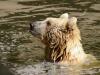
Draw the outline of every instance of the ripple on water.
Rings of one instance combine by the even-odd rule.
[[[100,4],[93,4],[91,7],[92,9],[100,11]]]
[[[30,65],[18,67],[16,69],[12,68],[15,72],[16,71],[17,74],[24,75],[33,75],[31,74],[36,75],[67,75],[65,74],[70,75],[92,75],[99,74],[100,70],[100,68],[98,67],[90,68],[92,67],[82,68],[82,65],[81,67],[79,66],[74,66],[68,65],[70,66],[66,65],[68,66],[64,65],[60,65],[55,63],[56,64],[47,62],[43,62],[38,64],[32,65]]]
[[[34,37],[30,34],[28,30],[29,28],[29,23],[34,21],[41,20],[45,19],[47,17],[51,17],[51,16],[55,17],[59,17],[62,13],[68,12],[71,16],[77,16],[78,18],[78,25],[81,31],[82,35],[83,43],[82,41],[85,51],[88,53],[90,53],[97,57],[96,58],[100,60],[100,50],[99,52],[100,46],[99,47],[100,41],[100,28],[99,23],[100,25],[99,19],[100,21],[100,14],[99,16],[100,11],[99,6],[100,8],[99,0],[94,0],[88,1],[90,0],[85,1],[81,0],[53,0],[55,1],[49,0],[7,0],[3,1],[4,0],[0,1],[0,44],[0,61],[1,61],[10,65],[10,69],[14,71],[14,73],[16,73],[22,75],[74,75],[97,75],[95,74],[99,75],[100,73],[100,63],[96,63],[86,66],[86,68],[82,67],[75,68],[70,66],[65,67],[67,66],[61,67],[60,65],[46,62],[45,64],[45,62],[39,63],[44,60],[44,47],[45,47],[40,41],[40,40]],[[85,15],[84,13],[85,10]]]

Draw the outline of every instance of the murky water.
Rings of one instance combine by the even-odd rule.
[[[86,65],[83,67],[82,65],[81,67],[61,66],[62,65],[46,62],[44,62],[44,48],[45,46],[41,43],[39,39],[36,38],[29,33],[29,23],[33,21],[46,19],[44,18],[49,17],[58,17],[63,13],[68,12],[70,15],[79,17],[78,18],[78,25],[81,31],[82,37],[82,41],[85,52],[94,55],[98,60],[99,62],[100,58],[100,1],[98,0],[0,0],[0,63],[4,64],[1,66],[0,64],[0,71],[4,71],[7,67],[6,73],[2,73],[5,75],[6,74],[11,75],[8,72],[8,69],[15,75],[19,74],[20,75],[100,75],[100,63],[98,62],[91,64]],[[1,72],[0,73],[0,75],[1,75]]]

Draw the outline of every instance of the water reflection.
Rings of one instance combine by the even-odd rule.
[[[52,17],[57,17],[63,13],[67,12],[72,16],[77,16],[79,21],[78,25],[81,31],[83,41],[82,41],[84,48],[85,52],[94,55],[99,61],[100,57],[100,50],[99,52],[100,46],[100,25],[99,27],[100,21],[99,23],[100,17],[100,8],[99,10],[100,5],[100,1],[98,0],[55,0],[54,1],[50,0],[0,0],[0,61],[10,67],[10,69],[11,69],[18,73],[22,75],[32,75],[30,74],[37,75],[74,75],[87,75],[100,74],[100,62],[88,65],[86,68],[80,67],[79,67],[76,69],[66,66],[68,67],[59,68],[62,67],[56,64],[48,63],[42,63],[40,62],[44,60],[44,47],[45,47],[40,41],[40,40],[32,36],[29,32],[29,23],[33,21],[39,20],[43,20],[44,18],[54,16]]]

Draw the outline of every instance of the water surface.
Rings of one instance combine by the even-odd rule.
[[[29,33],[29,23],[34,21],[46,19],[44,18],[49,17],[58,17],[62,14],[68,12],[71,16],[75,16],[78,17],[78,25],[80,29],[82,37],[82,42],[85,52],[93,55],[98,59],[96,60],[100,60],[100,1],[98,0],[0,0],[0,63],[4,64],[3,65],[3,68],[0,68],[2,70],[7,67],[7,73],[8,71],[8,70],[14,74],[15,75],[19,74],[20,75],[100,75],[100,64],[99,62],[91,64],[86,65],[88,66],[80,67],[75,67],[75,68],[67,66],[62,66],[60,65],[47,62],[44,62],[44,48],[45,46],[41,43],[39,39],[36,38]]]

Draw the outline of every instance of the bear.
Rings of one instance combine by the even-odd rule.
[[[58,18],[50,17],[46,18],[45,20],[41,21],[32,22],[30,25],[30,30],[31,34],[32,34],[36,37],[40,39],[42,43],[43,42],[46,45],[45,50],[45,58],[47,61],[60,63],[73,64],[84,63],[86,59],[87,55],[84,51],[82,46],[81,41],[80,31],[77,25],[77,18],[75,17],[70,17],[68,13],[65,13],[63,14],[59,17]]]

